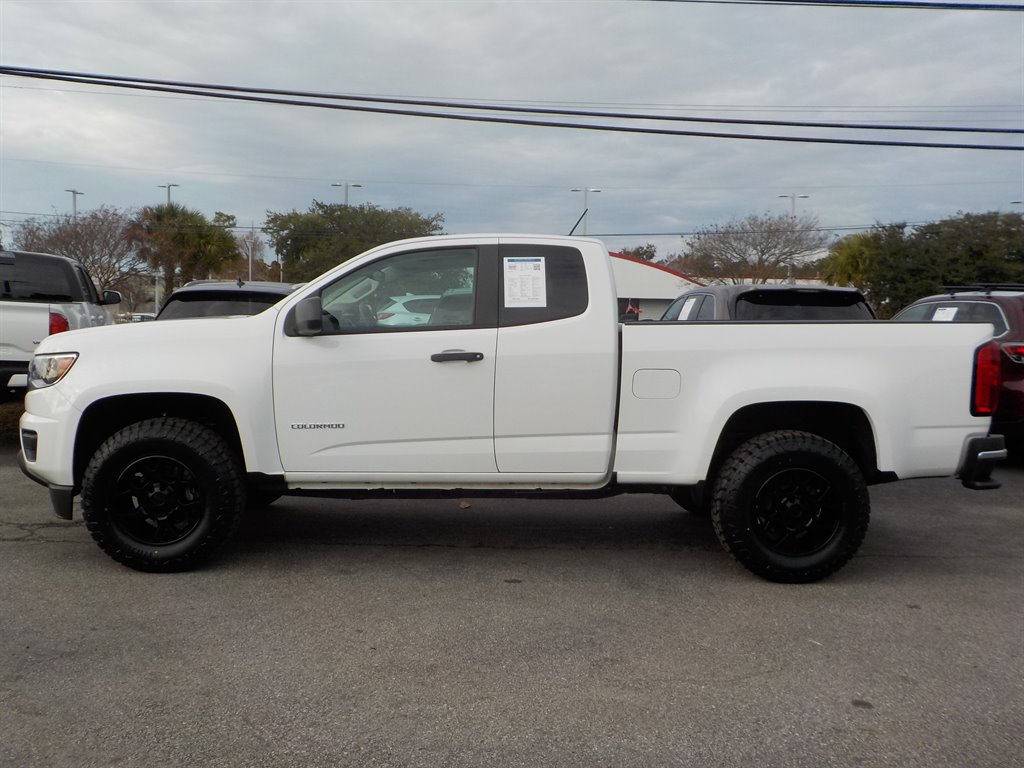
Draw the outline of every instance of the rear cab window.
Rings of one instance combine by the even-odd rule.
[[[68,264],[62,259],[41,257],[35,254],[16,253],[13,258],[0,258],[0,299],[10,301],[60,303],[83,301],[83,287]]]
[[[582,254],[575,248],[564,246],[517,244],[502,244],[500,250],[503,280],[498,315],[499,326],[506,327],[547,322],[581,315],[587,308],[589,303],[587,276]]]

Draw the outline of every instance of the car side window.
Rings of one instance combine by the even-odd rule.
[[[715,320],[715,300],[714,296],[706,295],[694,319],[699,321],[704,320]]]
[[[589,302],[587,276],[582,254],[575,248],[563,246],[520,244],[503,244],[500,249],[501,271],[498,306],[498,323],[503,327],[540,323],[577,316],[585,311]]]
[[[679,315],[679,320],[693,320],[699,304],[704,299],[703,295],[689,296],[684,303]]]
[[[970,310],[966,313],[967,317],[962,321],[977,322],[984,322],[991,323],[994,327],[994,336],[1001,336],[1008,328],[1006,320],[1001,310],[997,305],[986,302],[972,302],[964,308]]]
[[[472,326],[476,323],[477,253],[475,247],[405,252],[375,261],[345,275],[323,289],[321,295],[325,333],[351,333],[400,331],[421,328],[435,329]]]
[[[81,300],[92,303],[98,303],[99,299],[97,290],[91,278],[82,267],[76,265],[73,267],[77,281],[81,289],[82,296]]]
[[[665,321],[674,321],[679,319],[680,313],[685,302],[685,298],[679,298],[674,301],[664,313],[661,319]]]
[[[1005,316],[999,307],[991,302],[979,301],[945,301],[941,302],[932,302],[910,307],[893,319],[901,321],[924,321],[964,323],[991,323],[994,327],[994,335],[999,336],[1006,332],[1008,326]]]
[[[930,304],[922,304],[910,307],[902,312],[897,316],[892,318],[897,321],[918,322],[928,320],[935,305]]]

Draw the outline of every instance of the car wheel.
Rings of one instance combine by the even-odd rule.
[[[186,570],[206,561],[231,536],[240,521],[245,496],[242,467],[224,439],[212,430],[192,421],[176,418],[159,418],[131,424],[108,438],[95,453],[84,472],[81,501],[83,514],[89,532],[102,549],[115,560],[136,570],[156,572]]]
[[[791,583],[815,582],[837,571],[856,553],[867,531],[870,515],[870,503],[865,481],[859,467],[840,447],[816,435],[795,431],[776,431],[757,436],[737,448],[722,466],[715,483],[711,509],[712,522],[722,546],[748,570],[771,581]]]

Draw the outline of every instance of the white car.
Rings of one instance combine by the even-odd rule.
[[[394,296],[390,298],[390,302],[377,312],[377,322],[381,325],[405,326],[426,324],[439,300],[440,295],[416,295],[409,294],[402,296]]]

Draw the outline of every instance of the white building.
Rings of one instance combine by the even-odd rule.
[[[638,320],[657,320],[673,300],[685,290],[704,285],[701,281],[660,264],[643,261],[613,251],[611,261],[616,285],[620,315],[631,314],[630,309],[638,310]]]

